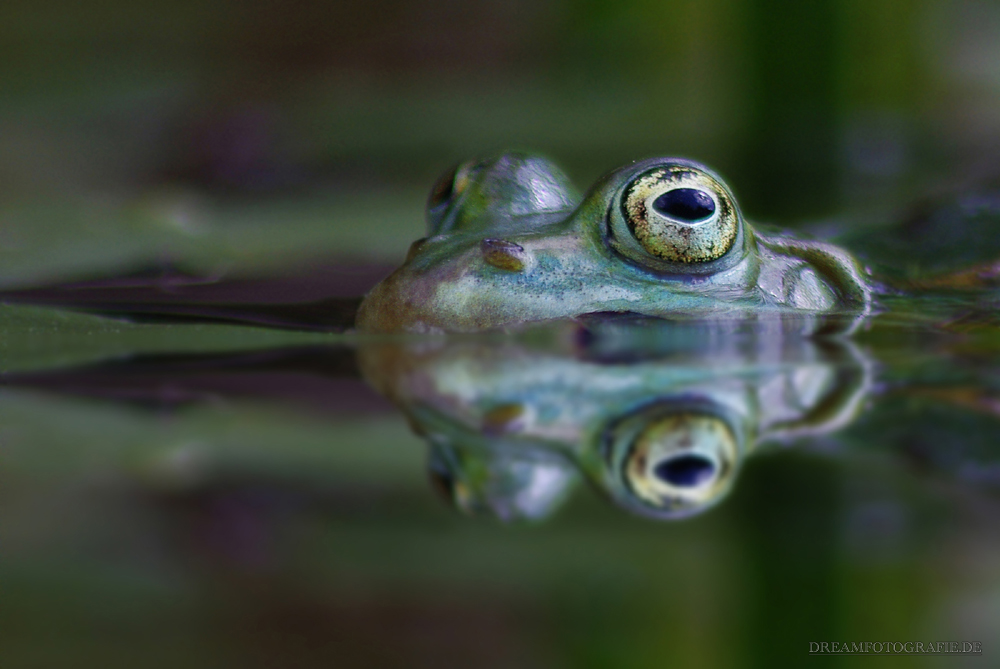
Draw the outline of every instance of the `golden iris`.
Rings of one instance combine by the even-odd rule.
[[[687,165],[673,165],[655,169],[640,176],[626,189],[622,203],[628,227],[643,249],[654,257],[671,262],[686,263],[705,263],[721,258],[733,247],[739,232],[739,217],[732,198],[723,185],[710,175]]]

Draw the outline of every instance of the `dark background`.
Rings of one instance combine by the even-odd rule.
[[[0,9],[0,187],[9,211],[5,227],[32,227],[31,203],[103,206],[92,218],[108,220],[137,214],[187,219],[178,226],[214,232],[225,222],[304,228],[307,218],[326,229],[311,236],[313,249],[365,250],[365,239],[350,236],[359,227],[368,228],[370,254],[397,255],[420,229],[420,203],[436,175],[458,160],[510,146],[543,151],[564,165],[583,187],[624,162],[654,155],[682,155],[706,162],[729,179],[749,216],[786,225],[836,215],[850,221],[855,211],[886,213],[924,192],[964,184],[995,172],[1000,120],[1000,9],[986,0],[822,0],[806,3],[775,0],[597,1],[518,0],[473,2],[210,0],[55,2],[6,1]],[[68,214],[64,234],[92,233],[103,221],[72,222]]]

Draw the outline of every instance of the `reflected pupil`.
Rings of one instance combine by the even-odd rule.
[[[689,188],[679,188],[662,193],[653,203],[653,208],[661,214],[683,221],[695,222],[710,217],[715,211],[715,204],[713,199],[703,191]]]
[[[713,462],[703,457],[695,455],[684,455],[661,462],[655,466],[654,472],[660,479],[676,487],[696,487],[711,479],[715,471],[715,467]]]

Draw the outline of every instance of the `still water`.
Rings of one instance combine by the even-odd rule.
[[[221,666],[749,667],[802,666],[822,642],[924,644],[980,642],[982,655],[893,655],[875,660],[846,655],[823,660],[844,666],[867,660],[895,666],[990,666],[1000,630],[1000,398],[996,371],[1000,348],[989,290],[914,298],[890,294],[852,336],[803,336],[802,323],[791,317],[676,322],[598,317],[496,335],[365,338],[336,330],[350,322],[352,293],[382,269],[328,269],[339,288],[309,297],[326,310],[289,307],[284,296],[309,290],[291,278],[238,282],[149,273],[6,293],[2,328],[0,581],[4,583],[2,667]],[[272,296],[267,306],[247,302],[247,293]]]

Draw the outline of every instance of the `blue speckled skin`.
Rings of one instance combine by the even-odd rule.
[[[673,157],[640,161],[606,175],[581,198],[558,167],[540,156],[507,152],[493,158],[465,163],[446,175],[434,189],[428,207],[428,236],[414,243],[403,265],[366,295],[358,313],[357,328],[363,332],[470,332],[517,327],[523,324],[611,312],[670,318],[747,317],[773,312],[861,317],[870,311],[872,289],[852,256],[832,244],[760,235],[743,219],[735,200],[721,178],[699,164]],[[706,222],[675,221],[653,212],[649,204],[673,186],[668,178],[653,178],[660,174],[681,174],[683,186],[700,188],[718,204],[717,218]],[[689,238],[692,244],[716,244],[722,237],[724,252],[680,249]],[[840,329],[849,330],[857,320],[846,319]],[[719,232],[707,231],[706,225],[719,225]],[[632,198],[643,179],[648,183]]]

